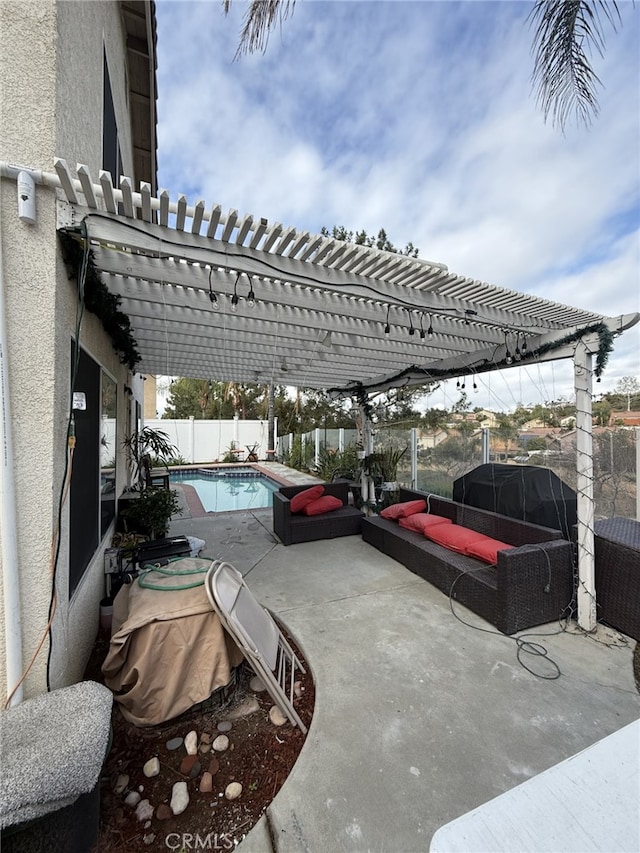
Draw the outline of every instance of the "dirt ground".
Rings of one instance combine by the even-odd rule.
[[[113,741],[106,761],[101,784],[101,816],[99,840],[94,853],[134,853],[138,851],[178,851],[199,845],[201,849],[232,850],[258,821],[290,773],[304,742],[302,731],[288,723],[278,727],[270,721],[269,712],[273,702],[266,691],[255,692],[248,686],[253,673],[244,663],[238,670],[237,684],[222,708],[218,699],[195,709],[168,723],[150,728],[139,728],[125,721],[115,702],[112,715]],[[217,752],[206,744],[220,735],[217,725],[233,715],[233,710],[251,697],[257,699],[259,710],[231,721],[231,729],[225,732],[229,740],[229,748]],[[315,697],[313,681],[305,663],[306,674],[302,676],[295,706],[303,722],[309,727],[313,713]],[[198,736],[197,766],[188,771],[184,761],[187,755],[184,745],[168,750],[167,743],[195,730]],[[98,640],[85,676],[101,682],[100,666],[108,650],[108,640],[102,635]],[[174,782],[186,782],[190,802],[183,813],[174,816],[169,808]],[[136,800],[136,795],[149,802],[150,817],[140,820],[136,812],[138,804],[126,804],[125,799]],[[156,756],[159,760],[159,774],[148,779],[143,772],[144,763]],[[243,791],[237,799],[228,800],[224,793],[231,782],[240,782]],[[203,776],[206,771],[211,773],[212,791],[202,791]],[[124,777],[128,777],[123,790],[117,792],[118,781],[122,787]]]

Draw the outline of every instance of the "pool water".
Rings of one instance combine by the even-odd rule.
[[[245,509],[268,507],[272,505],[272,494],[279,489],[279,484],[251,468],[214,471],[206,470],[199,470],[184,472],[171,472],[170,482],[182,485],[189,485],[195,489],[206,512],[220,512]]]

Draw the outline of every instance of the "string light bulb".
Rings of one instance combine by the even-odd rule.
[[[427,335],[430,339],[432,337],[434,333],[432,325],[432,316],[433,315],[429,314],[429,326],[427,330]]]
[[[231,298],[231,311],[235,313],[237,309],[239,301],[239,298],[237,294],[237,287],[238,281],[240,277],[240,274],[238,274],[235,281],[234,286],[234,292]]]
[[[255,298],[255,294],[252,285],[251,279],[249,279],[249,292],[247,296],[247,304],[249,308],[254,308],[256,299]]]
[[[410,309],[406,309],[409,316],[410,324],[410,326],[408,332],[410,336],[414,336],[415,334],[415,329],[413,325],[412,314],[412,313]]]
[[[516,337],[516,345],[514,354],[515,358],[516,361],[520,361],[522,357],[521,352],[519,345],[519,333]]]
[[[219,310],[219,305],[216,293],[212,290],[212,266],[209,269],[209,290],[208,294],[213,310]]]
[[[390,309],[390,305],[387,306],[386,323],[384,329],[385,336],[390,334],[389,315]]]
[[[507,365],[511,365],[513,361],[512,355],[509,349],[508,340],[508,336],[505,331],[505,346],[506,350],[505,357],[505,361]]]

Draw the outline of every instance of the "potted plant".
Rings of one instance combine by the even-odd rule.
[[[141,490],[138,498],[128,503],[121,513],[129,531],[134,530],[139,533],[147,535],[152,539],[163,538],[167,534],[171,517],[175,514],[181,514],[183,511],[176,491],[158,487],[149,487]]]

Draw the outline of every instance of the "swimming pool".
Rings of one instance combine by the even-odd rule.
[[[200,469],[178,472],[171,472],[169,482],[194,488],[205,512],[221,512],[272,506],[272,495],[280,485],[252,467],[229,469]]]

